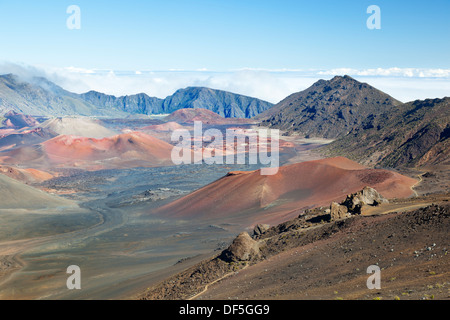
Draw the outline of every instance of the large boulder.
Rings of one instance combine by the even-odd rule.
[[[247,232],[243,232],[237,236],[229,247],[229,248],[223,251],[220,257],[223,260],[227,262],[234,262],[249,261],[256,257],[260,255],[259,246],[258,242],[252,239]]]
[[[335,202],[332,202],[331,206],[330,207],[330,216],[331,220],[338,220],[346,218],[350,216],[350,213],[348,212],[348,208],[345,206]]]
[[[361,208],[365,205],[376,206],[383,203],[387,203],[389,201],[386,199],[374,189],[370,187],[366,186],[360,191],[356,193],[347,196],[347,198],[340,204],[347,207],[348,211],[353,214],[361,214]]]

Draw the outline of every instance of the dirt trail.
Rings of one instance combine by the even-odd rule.
[[[144,299],[322,299],[370,299],[380,297],[391,299],[425,299],[432,298],[443,299],[447,298],[450,284],[450,257],[447,252],[450,205],[448,203],[450,195],[446,194],[396,200],[378,207],[367,207],[363,214],[340,220],[324,223],[319,221],[309,225],[295,219],[270,229],[259,237],[261,257],[244,265],[236,265],[236,269],[225,269],[231,267],[225,262],[218,262],[218,257],[206,261],[150,289],[143,295]],[[383,291],[371,291],[366,287],[367,267],[374,264],[379,265],[383,274]],[[192,294],[195,287],[198,293]]]
[[[201,299],[386,299],[448,299],[450,280],[450,257],[448,253],[449,204],[441,206],[433,206],[405,213],[387,213],[382,215],[360,216],[345,220],[340,230],[322,239],[313,241],[305,245],[294,245],[305,235],[298,237],[294,233],[279,236],[272,244],[279,248],[280,252],[267,259],[251,266],[246,270],[209,287],[209,291],[196,298]],[[382,285],[381,290],[369,290],[366,285],[367,275],[366,270],[368,266],[377,264],[381,269]],[[312,233],[329,233],[328,229],[317,230]]]
[[[202,291],[187,299],[188,300],[193,300],[197,298],[207,292],[208,288],[218,282],[221,281],[230,276],[237,274],[237,272],[231,272],[205,285],[205,287]],[[250,265],[246,264],[243,268],[239,270],[239,272],[244,270]]]
[[[426,202],[422,202],[411,204],[402,204],[397,203],[391,204],[384,204],[377,207],[368,207],[363,210],[362,215],[365,216],[380,215],[387,214],[395,212],[407,212],[428,206],[432,204],[432,202],[430,202],[424,201]]]
[[[423,177],[422,176],[427,172],[422,172],[418,174],[417,175],[418,179],[419,178],[416,184],[411,187],[411,189],[413,192],[415,197],[418,197],[419,195],[417,191],[415,190],[416,186],[418,186],[422,183],[423,179]]]
[[[399,199],[391,200],[389,203],[380,205],[375,207],[371,206],[367,206],[363,207],[362,211],[362,215],[365,216],[387,214],[395,212],[407,212],[421,208],[429,206],[435,203],[448,201],[450,198],[450,193],[444,193],[442,194],[432,195],[425,197],[418,196],[405,199]]]

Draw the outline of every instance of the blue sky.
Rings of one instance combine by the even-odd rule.
[[[337,0],[308,1],[200,0],[131,0],[125,1],[37,0],[6,1],[0,0],[0,37],[2,43],[0,56],[3,60],[33,64],[47,64],[62,67],[73,66],[87,68],[124,70],[141,70],[195,69],[226,70],[243,68],[292,69],[349,67],[354,68],[396,67],[433,68],[450,68],[450,0],[421,1]],[[372,3],[381,8],[382,30],[369,30],[366,26],[367,15],[366,10]],[[67,7],[73,3],[81,8],[81,30],[70,30],[66,27]]]
[[[71,68],[72,73],[85,70],[159,71],[178,70],[221,72],[234,72],[242,70],[267,70],[273,77],[275,71],[297,72],[301,69],[303,78],[314,72],[313,78],[331,76],[344,70],[353,70],[356,76],[363,76],[366,70],[389,70],[386,75],[391,75],[392,68],[424,70],[444,70],[445,78],[450,78],[450,0],[421,1],[417,0],[347,0],[293,1],[233,0],[130,0],[126,1],[42,0],[0,0],[0,63],[11,63],[55,70]],[[381,8],[381,30],[370,30],[366,27],[367,7],[374,4]],[[81,10],[81,30],[69,30],[66,25],[68,5],[77,4]],[[200,74],[185,83],[200,83]],[[282,78],[295,79],[299,74],[292,73]],[[380,72],[368,72],[373,76],[379,76]],[[290,86],[287,90],[297,90],[296,86]]]

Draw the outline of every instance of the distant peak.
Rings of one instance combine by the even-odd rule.
[[[12,81],[10,80],[16,81],[18,78],[18,76],[14,74],[10,73],[6,74],[0,75],[0,78],[7,79],[5,80]]]
[[[326,87],[324,88],[332,87],[332,88],[345,86],[346,87],[350,87],[359,86],[363,84],[357,80],[347,75],[341,76],[337,75],[332,78],[333,79],[327,80],[320,79],[312,86],[317,88]]]
[[[352,81],[356,82],[358,81],[353,78],[347,75],[343,75],[345,76],[336,76],[331,79],[330,82],[335,82],[340,81],[338,82],[345,81]]]

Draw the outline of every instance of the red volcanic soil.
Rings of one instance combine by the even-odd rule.
[[[357,163],[342,157],[338,157],[293,164],[280,167],[278,173],[270,176],[262,176],[259,170],[250,172],[232,172],[220,179],[188,195],[158,209],[155,213],[178,218],[229,218],[250,224],[261,223],[275,224],[296,217],[303,209],[321,206],[328,206],[333,201],[343,201],[348,194],[356,192],[367,186],[375,188],[386,198],[399,198],[411,196],[413,192],[411,187],[418,182],[411,178],[387,170],[366,168]]]
[[[165,142],[146,134],[138,132],[132,132],[101,139],[62,135],[42,143],[43,150],[51,163],[63,166],[81,166],[86,168],[121,167],[164,165],[171,164],[171,151],[173,146]]]
[[[226,118],[223,117],[218,114],[206,109],[200,109],[202,108],[194,109],[188,109],[180,109],[174,112],[165,118],[165,120],[171,121],[179,123],[192,123],[195,121],[200,121],[204,124],[213,124],[220,125],[222,124],[251,123],[252,121],[248,119]]]
[[[0,151],[6,150],[12,148],[18,147],[27,146],[38,144],[55,137],[57,134],[50,130],[38,127],[33,129],[23,129],[19,131],[15,131],[9,134],[0,135]]]
[[[38,121],[32,117],[27,115],[17,113],[13,111],[10,111],[3,116],[7,119],[3,122],[6,127],[16,128],[31,127],[39,125]]]

